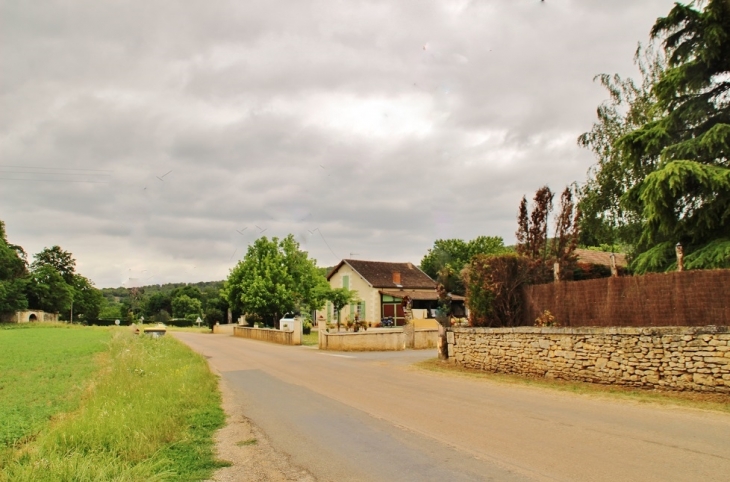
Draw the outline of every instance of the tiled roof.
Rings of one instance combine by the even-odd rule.
[[[578,262],[601,265],[610,266],[610,257],[611,253],[584,249],[576,249],[575,253],[578,257]],[[626,267],[628,264],[625,254],[615,253],[616,263],[617,267]]]
[[[438,292],[435,290],[401,290],[397,289],[395,290],[392,289],[388,290],[380,290],[380,294],[392,296],[396,298],[401,298],[408,296],[414,300],[430,300],[434,301],[439,299]],[[451,299],[454,301],[462,301],[466,299],[463,296],[455,295],[451,295]]]
[[[437,283],[417,267],[411,263],[400,263],[347,259],[343,259],[328,275],[328,280],[337,272],[342,265],[346,263],[369,283],[375,288],[408,289],[436,289]],[[400,281],[399,286],[394,282],[394,273],[400,273]]]

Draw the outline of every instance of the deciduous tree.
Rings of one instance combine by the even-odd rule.
[[[12,245],[7,242],[4,223],[0,220],[0,314],[5,314],[27,308],[28,305],[25,293],[28,272],[25,260],[25,252],[18,246]]]
[[[317,268],[314,260],[308,257],[306,252],[301,251],[293,236],[289,235],[281,241],[275,237],[270,240],[266,237],[259,238],[251,245],[243,259],[232,269],[222,292],[225,296],[229,305],[234,311],[257,316],[269,325],[275,324],[282,314],[307,309],[319,308],[324,304],[323,287],[328,284]]]
[[[55,245],[50,248],[45,248],[34,256],[34,261],[31,266],[32,270],[42,266],[51,266],[59,273],[69,285],[73,284],[73,277],[75,273],[75,268],[76,262],[71,253],[64,250],[59,246]]]
[[[173,299],[172,302],[173,317],[178,318],[196,319],[198,317],[202,315],[202,304],[200,300],[187,296],[189,295],[182,294]]]
[[[448,292],[460,295],[465,294],[465,288],[461,273],[464,267],[468,264],[472,257],[478,254],[497,254],[507,250],[501,237],[481,236],[469,241],[459,239],[439,239],[423,258],[420,265],[421,269],[432,278],[439,281]]]
[[[29,306],[35,309],[39,309],[53,313],[68,313],[73,299],[74,293],[73,287],[66,282],[61,274],[51,265],[43,264],[33,269],[30,274],[26,290],[28,302]]]
[[[358,295],[357,291],[342,287],[343,288],[337,288],[331,289],[326,293],[327,300],[331,302],[337,314],[337,329],[339,332],[341,321],[341,313],[343,308],[358,299]]]

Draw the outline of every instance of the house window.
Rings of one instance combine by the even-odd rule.
[[[343,275],[342,280],[342,287],[346,289],[349,289],[349,275]]]

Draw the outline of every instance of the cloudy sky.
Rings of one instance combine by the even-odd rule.
[[[669,0],[441,0],[378,1],[168,0],[133,2],[126,0],[22,1],[2,0],[0,10],[0,217],[6,223],[9,240],[32,253],[56,243],[75,255],[79,270],[100,287],[222,279],[259,234],[282,237],[292,232],[322,267],[345,257],[418,263],[435,239],[498,235],[513,243],[519,199],[546,183],[557,191],[573,181],[583,182],[594,158],[576,145],[576,136],[590,128],[605,91],[591,79],[600,72],[636,75],[632,60],[638,42],[646,42],[653,22],[672,8]]]

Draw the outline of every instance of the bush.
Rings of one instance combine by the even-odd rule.
[[[521,324],[524,301],[523,288],[526,284],[530,284],[535,277],[534,263],[525,256],[509,253],[497,255],[478,255],[473,257],[465,272],[465,277],[467,292],[467,305],[470,311],[469,321],[472,326],[516,326]]]
[[[166,324],[170,326],[181,327],[188,327],[197,326],[194,319],[192,320],[185,318],[174,318],[169,320]]]

